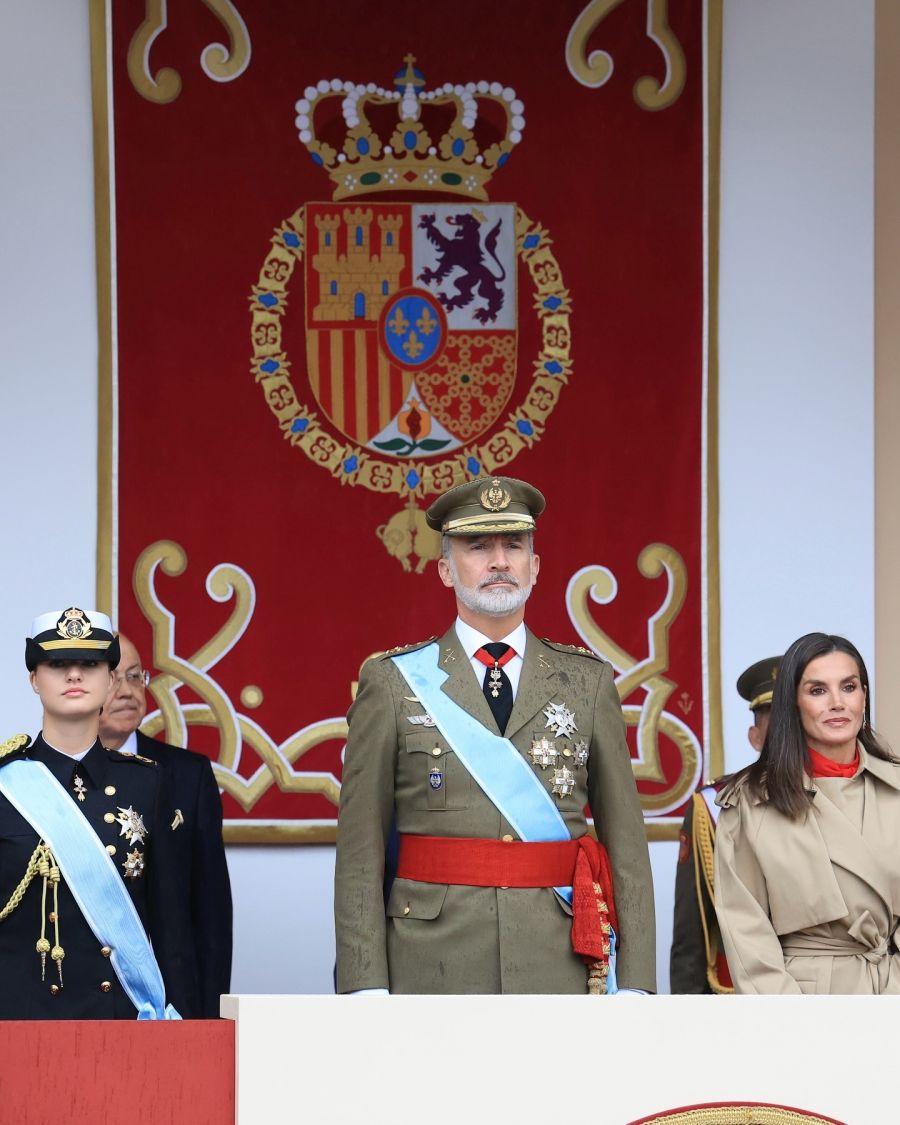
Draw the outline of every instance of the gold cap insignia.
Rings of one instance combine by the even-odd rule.
[[[495,480],[480,493],[480,504],[486,509],[493,512],[497,512],[502,511],[508,507],[511,501],[511,496],[509,492],[503,488],[499,481]]]
[[[90,636],[92,632],[91,624],[84,611],[75,607],[72,607],[64,611],[57,624],[57,634],[65,640],[84,639]]]

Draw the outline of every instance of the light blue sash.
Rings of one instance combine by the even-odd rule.
[[[563,818],[548,792],[529,764],[510,740],[495,734],[441,690],[448,676],[438,665],[439,645],[432,643],[426,647],[390,657],[453,751],[489,799],[512,826],[523,841],[532,842],[570,840],[571,835]],[[615,936],[611,930],[607,995],[617,992],[615,972]],[[553,888],[571,907],[572,886]]]
[[[454,752],[488,797],[524,841],[564,841],[571,838],[565,822],[554,802],[531,767],[510,740],[493,733],[440,689],[448,676],[438,665],[439,645],[432,645],[391,658]],[[556,888],[571,905],[572,892],[569,888]]]
[[[42,763],[18,760],[0,769],[0,791],[29,822],[50,848],[73,896],[100,944],[111,948],[110,961],[125,991],[137,1009],[139,1020],[165,1019],[180,1020],[180,1016],[171,1005],[166,1005],[162,976],[136,909],[120,877],[100,840],[65,790]]]

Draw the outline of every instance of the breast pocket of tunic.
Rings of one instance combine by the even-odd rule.
[[[416,803],[417,807],[435,811],[461,810],[468,808],[471,800],[471,777],[456,755],[434,730],[430,732],[417,732],[406,736],[406,766],[409,781],[417,797]]]

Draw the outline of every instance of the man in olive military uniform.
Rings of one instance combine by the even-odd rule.
[[[0,745],[0,1019],[94,1019],[174,1018],[195,1015],[197,994],[188,916],[172,887],[174,864],[172,821],[175,813],[166,779],[155,762],[104,749],[98,737],[99,717],[120,652],[107,616],[74,608],[37,617],[26,641],[26,665],[43,706],[43,730],[32,743],[22,734]]]
[[[544,510],[544,496],[523,481],[502,477],[477,479],[447,491],[426,512],[427,523],[442,534],[441,581],[456,592],[457,620],[442,638],[367,661],[350,714],[338,827],[335,893],[338,992],[415,993],[562,993],[652,991],[655,987],[655,921],[647,842],[611,666],[587,651],[539,640],[524,626],[524,607],[539,573],[540,560],[533,550],[535,519]],[[399,833],[398,867],[386,907],[382,895],[385,848],[393,822]],[[589,803],[600,844],[588,836],[584,808]]]
[[[721,942],[713,901],[715,832],[719,809],[715,802],[716,795],[730,778],[726,775],[713,783],[702,787],[694,794],[687,807],[680,835],[680,845],[675,887],[673,938],[670,957],[670,989],[673,994],[704,993],[731,993],[733,987]],[[748,702],[754,720],[748,731],[748,741],[757,754],[761,751],[766,737],[774,687],[780,665],[781,657],[770,657],[755,663],[743,672],[737,682],[738,694]]]
[[[192,922],[193,945],[200,996],[200,1016],[206,1019],[219,1017],[221,995],[230,992],[232,949],[232,899],[222,831],[222,804],[210,762],[207,756],[149,738],[138,729],[146,713],[146,686],[149,681],[134,643],[119,633],[121,659],[100,720],[100,736],[104,746],[128,754],[136,754],[161,764],[170,776],[175,807],[173,841],[177,856],[177,884]]]

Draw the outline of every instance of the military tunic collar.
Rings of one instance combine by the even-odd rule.
[[[51,773],[67,791],[71,788],[73,770],[77,770],[84,783],[89,789],[102,790],[107,783],[108,763],[108,753],[103,747],[98,737],[85,756],[78,760],[58,751],[46,743],[40,733],[28,750],[28,757],[45,765]]]

